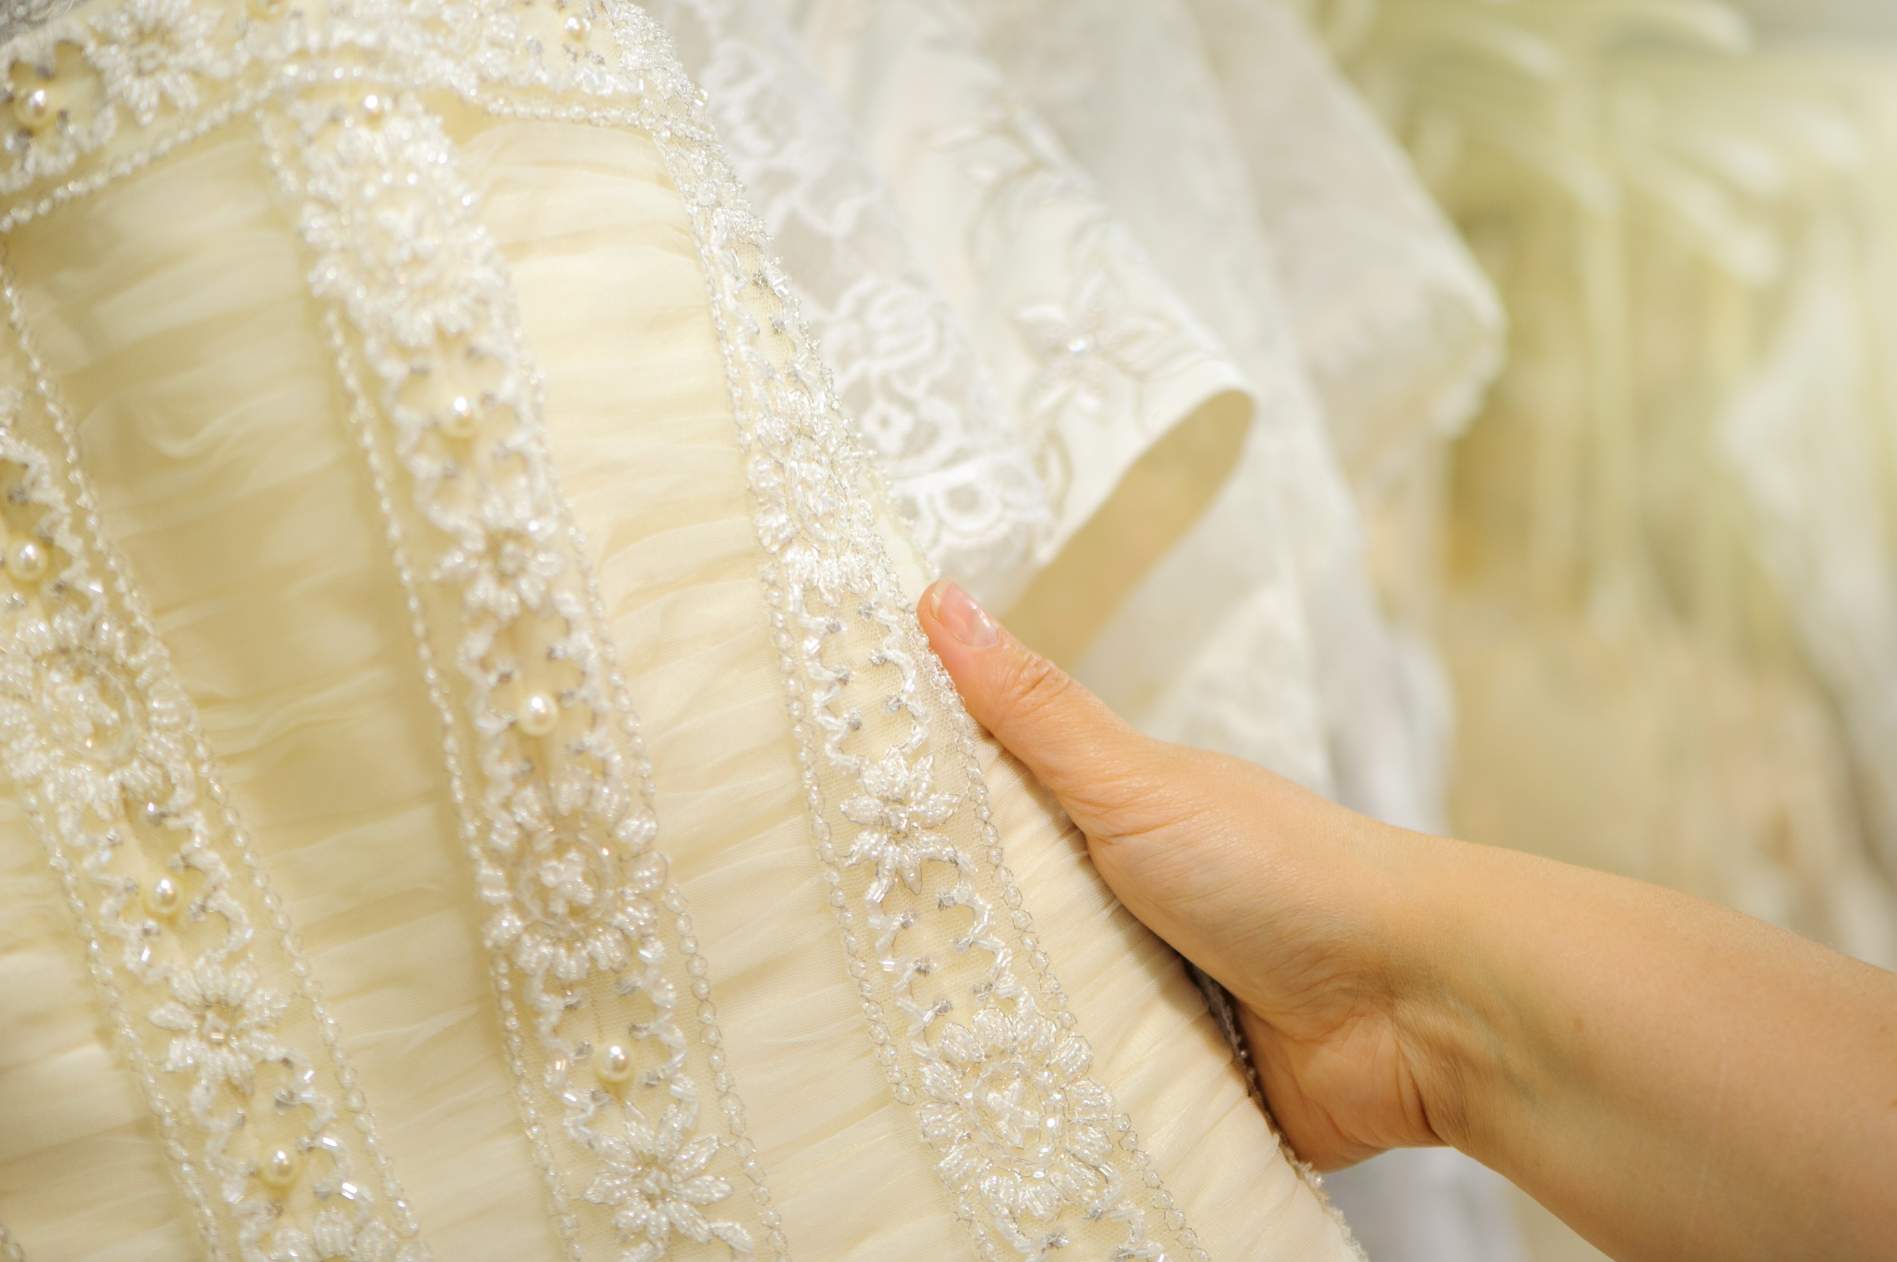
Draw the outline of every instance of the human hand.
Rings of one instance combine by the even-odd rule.
[[[1365,819],[1245,762],[1149,740],[997,625],[952,584],[934,584],[920,600],[920,621],[974,716],[1055,794],[1084,835],[1095,867],[1135,916],[1232,992],[1269,1106],[1293,1150],[1320,1169],[1336,1168],[1394,1146],[1451,1143],[1512,1179],[1610,1255],[1631,1262],[1783,1262],[1788,1258],[1887,1259],[1897,1222],[1897,977],[1760,922],[1662,888],[1509,850],[1423,836]]]
[[[1409,990],[1423,984],[1403,952],[1400,877],[1408,836],[1336,806],[1250,763],[1146,738],[1054,666],[1015,640],[953,584],[937,583],[920,601],[921,623],[974,716],[1057,797],[1085,837],[1096,869],[1135,916],[1232,992],[1269,1106],[1294,1150],[1320,1169],[1337,1168],[1391,1147],[1444,1142],[1432,1124],[1433,1059],[1405,1027]]]

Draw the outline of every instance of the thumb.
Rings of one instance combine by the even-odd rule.
[[[918,615],[925,633],[955,683],[970,714],[1058,798],[1071,817],[1090,837],[1110,837],[1129,830],[1129,815],[1144,798],[1142,783],[1154,771],[1162,747],[1124,722],[1107,705],[1048,660],[1029,649],[990,616],[960,586],[945,580],[932,584],[919,600]]]

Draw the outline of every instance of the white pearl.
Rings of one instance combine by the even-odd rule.
[[[258,1177],[266,1185],[279,1190],[285,1189],[294,1183],[300,1171],[300,1160],[297,1154],[289,1148],[279,1146],[271,1150],[263,1159],[259,1166]]]
[[[576,41],[583,41],[590,32],[590,22],[581,15],[572,15],[565,20],[564,28],[567,38]]]
[[[452,437],[463,439],[472,437],[476,431],[477,411],[473,402],[466,395],[457,395],[449,402],[442,425],[443,429]]]
[[[364,115],[372,120],[379,119],[385,114],[387,107],[387,100],[382,94],[371,92],[364,95],[361,102],[361,108]]]
[[[623,1084],[631,1078],[633,1070],[633,1060],[628,1048],[618,1043],[610,1043],[599,1048],[595,1055],[596,1070],[601,1080],[614,1085]]]
[[[44,576],[49,566],[49,559],[45,548],[35,540],[26,539],[14,542],[7,550],[5,565],[10,576],[20,583],[35,583]]]
[[[182,901],[182,889],[172,877],[166,875],[159,877],[147,886],[143,894],[143,899],[148,910],[155,916],[162,919],[170,918],[177,912]]]
[[[520,730],[529,736],[543,737],[552,733],[558,724],[560,716],[558,704],[551,695],[543,691],[535,691],[527,696],[521,706],[517,719]]]
[[[37,131],[46,126],[52,119],[54,112],[51,92],[45,87],[41,86],[22,91],[15,91],[12,102],[12,110],[19,123],[29,129]]]

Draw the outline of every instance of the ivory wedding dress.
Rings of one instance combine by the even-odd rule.
[[[29,23],[6,44],[11,131],[0,155],[5,600],[0,606],[0,752],[14,787],[0,805],[0,1217],[30,1259],[882,1258],[1347,1259],[1356,1249],[1309,1179],[1284,1156],[1205,1004],[1172,955],[1113,903],[1054,807],[967,720],[909,613],[922,571],[846,423],[779,271],[660,28],[629,4],[99,0]]]

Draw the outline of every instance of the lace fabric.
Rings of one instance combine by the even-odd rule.
[[[1168,4],[1096,13],[1082,6],[860,6],[840,1],[789,6],[794,42],[763,12],[695,4],[695,55],[741,69],[750,95],[817,73],[835,106],[800,89],[779,103],[777,136],[859,152],[883,179],[891,216],[929,267],[937,299],[925,320],[891,304],[880,317],[887,343],[916,346],[949,315],[999,390],[1007,426],[1050,473],[1043,491],[1055,522],[1026,572],[963,571],[953,549],[931,548],[933,558],[995,604],[1016,603],[1010,619],[1148,729],[1259,759],[1315,787],[1339,787],[1366,808],[1424,825],[1440,814],[1442,686],[1411,638],[1388,629],[1363,578],[1362,540],[1328,438],[1378,426],[1371,403],[1313,388],[1312,380],[1376,381],[1385,405],[1416,423],[1411,438],[1366,437],[1391,458],[1441,439],[1467,409],[1495,359],[1499,320],[1492,295],[1290,15],[1249,16]],[[713,112],[771,218],[809,201],[821,163],[783,171],[750,123],[714,103]],[[786,266],[803,289],[821,293],[859,275],[836,267],[837,233],[792,237]],[[1303,143],[1314,115],[1348,153],[1306,186],[1281,172],[1284,143]],[[832,336],[819,301],[813,324],[846,378],[878,379],[867,342],[849,327]],[[1168,366],[1198,360],[1213,371],[1204,388],[1180,393]],[[1101,416],[1131,409],[1150,439],[1118,439]],[[1244,75],[1210,53],[1229,37],[1257,55]],[[1072,470],[1086,469],[1113,493],[1074,495]],[[1351,224],[1352,246],[1318,231],[1326,219]],[[1296,292],[1280,281],[1280,253],[1298,259]],[[1350,270],[1370,240],[1379,243],[1376,268]],[[1161,662],[1143,647],[1161,641],[1183,646]],[[1147,357],[1169,338],[1196,351]],[[915,392],[884,406],[917,411]],[[887,101],[896,84],[929,86]],[[1262,96],[1257,81],[1287,85]]]

